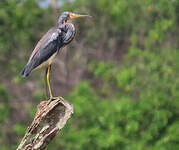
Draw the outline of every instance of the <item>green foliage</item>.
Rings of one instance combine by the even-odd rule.
[[[12,114],[16,111],[14,106],[17,106],[16,96],[11,96],[11,92],[15,90],[14,89],[13,84],[21,84],[24,80],[19,76],[20,72],[24,66],[26,58],[26,55],[29,55],[33,48],[36,42],[41,36],[41,35],[48,27],[48,26],[52,20],[50,19],[45,19],[43,18],[50,16],[44,13],[43,15],[44,10],[40,8],[36,0],[4,0],[0,2],[0,54],[1,52],[0,59],[0,67],[1,71],[0,82],[0,138],[0,149],[3,150],[14,149],[17,145],[17,135],[22,136],[26,124],[24,124],[24,128],[19,124],[15,124],[14,120],[18,119],[13,117],[16,115]],[[2,80],[5,85],[7,82],[11,83],[7,85],[6,84],[7,88],[2,84]],[[44,23],[47,26],[43,26]],[[10,103],[12,99],[13,103]],[[40,30],[38,29],[41,25]]]
[[[93,73],[95,78],[100,78],[102,81],[102,86],[99,88],[91,85],[90,82],[86,81],[81,82],[75,90],[67,97],[74,105],[75,114],[65,129],[60,137],[60,140],[57,139],[49,148],[53,147],[54,144],[67,150],[74,149],[74,150],[85,149],[89,150],[94,149],[99,150],[104,149],[122,149],[126,150],[130,149],[145,150],[157,149],[166,150],[170,149],[173,150],[179,147],[178,140],[179,131],[177,126],[179,122],[177,117],[179,114],[178,91],[179,87],[178,68],[178,60],[179,54],[177,50],[163,49],[160,54],[154,52],[131,49],[120,67],[110,62],[93,62],[89,63],[89,69]],[[114,85],[105,87],[108,94],[110,95],[103,95],[103,85]]]
[[[6,125],[9,120],[9,115],[10,107],[8,103],[8,101],[9,97],[7,92],[3,84],[0,84],[0,143],[2,150],[6,150],[5,148],[6,146],[4,144],[6,138],[7,140],[7,135],[6,135],[8,132],[8,127]]]
[[[0,118],[0,126],[2,122],[7,120],[9,113],[9,107],[7,103],[4,103],[4,101],[8,101],[8,94],[5,89],[3,84],[0,84],[0,100],[1,98],[0,105],[0,115],[1,113]]]
[[[0,124],[5,121],[7,120],[9,113],[9,109],[7,104],[0,103],[0,115],[1,113],[0,120]]]
[[[19,135],[24,136],[26,129],[27,128],[25,124],[19,123],[18,123],[14,125],[13,128],[14,132]]]
[[[4,98],[4,100],[8,99],[8,93],[7,93],[3,84],[0,84],[0,96],[3,101]]]
[[[63,8],[68,10],[81,11],[87,12],[93,16],[93,21],[89,23],[82,25],[84,29],[88,29],[86,34],[84,35],[88,37],[88,41],[92,43],[97,43],[93,41],[105,40],[102,46],[106,51],[111,49],[111,41],[118,43],[125,39],[126,34],[128,35],[131,43],[133,47],[142,49],[146,48],[151,50],[155,50],[157,51],[156,47],[163,47],[167,46],[171,47],[178,48],[179,46],[176,42],[179,34],[177,29],[179,17],[178,14],[179,1],[177,0],[170,1],[166,0],[147,0],[149,1],[135,0],[136,1],[130,0],[125,1],[123,0],[101,0],[97,1],[89,0],[76,0],[74,3],[68,2]],[[123,38],[120,41],[119,37]]]
[[[4,74],[11,74],[12,77],[12,72],[16,73],[14,74],[19,74],[20,70],[22,70],[22,69],[24,65],[24,57],[25,53],[29,51],[28,55],[31,52],[34,46],[36,41],[41,37],[41,31],[42,31],[47,28],[49,23],[44,19],[45,15],[42,10],[37,3],[36,0],[25,0],[27,1],[21,0],[12,0],[8,1],[1,1],[0,4],[0,50],[1,54],[0,59],[1,63],[4,63],[0,67],[4,69]],[[45,28],[43,27],[44,22],[47,26]],[[39,25],[40,27],[40,32],[39,29]],[[50,19],[47,21],[51,21]]]
[[[35,99],[40,100],[45,99],[44,93],[41,91],[36,91],[33,96]]]
[[[84,52],[84,56],[88,62],[85,68],[86,73],[91,75],[83,76],[85,80],[80,82],[80,84],[68,94],[66,98],[74,104],[74,114],[71,120],[67,124],[61,134],[50,145],[48,149],[80,150],[84,149],[89,150],[116,150],[120,149],[127,150],[174,150],[179,149],[178,139],[179,135],[178,123],[179,107],[179,46],[178,44],[179,0],[149,0],[145,1],[139,0],[134,1],[132,0],[74,0],[76,1],[66,0],[59,11],[70,11],[92,15],[93,19],[88,19],[84,21],[79,19],[77,24],[77,29],[80,33],[76,38],[79,43],[79,48],[82,41],[84,51],[91,54],[86,56],[86,52]],[[21,86],[24,81],[19,75],[27,59],[39,38],[53,25],[53,15],[51,7],[41,8],[36,0],[5,0],[0,2],[0,63],[1,75],[0,79],[5,83],[9,80],[6,88],[5,84],[0,83],[0,149],[4,150],[15,149],[18,139],[13,137],[22,137],[29,122],[15,122],[13,117],[14,107],[15,103],[11,103],[11,92],[15,95],[12,100],[17,96],[12,91],[11,85]],[[32,106],[26,101],[22,112],[27,120],[32,120],[36,110],[36,106]],[[43,90],[35,88],[33,98],[37,100],[44,99]],[[43,87],[43,79],[38,81],[39,87]],[[26,86],[32,88],[32,82]],[[76,49],[73,53],[79,53]],[[74,63],[70,62],[67,66]]]

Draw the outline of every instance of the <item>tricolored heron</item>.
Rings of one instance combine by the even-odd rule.
[[[51,88],[50,83],[50,78],[51,62],[52,64],[54,58],[58,53],[61,48],[70,43],[73,39],[75,35],[75,29],[74,24],[66,22],[70,19],[84,17],[91,17],[88,15],[83,15],[77,14],[70,12],[63,12],[61,16],[59,17],[58,24],[57,26],[51,28],[41,39],[37,44],[30,57],[23,71],[22,70],[22,75],[23,77],[27,77],[31,72],[33,70],[37,68],[41,68],[42,66],[46,66],[46,73],[45,77],[46,85],[46,95],[48,95],[47,88],[47,84],[48,86],[50,96],[49,98],[50,100],[54,99]]]

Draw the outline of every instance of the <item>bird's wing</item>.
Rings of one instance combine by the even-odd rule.
[[[55,41],[53,40],[57,40],[58,36],[59,36],[60,32],[58,28],[56,27],[54,27],[50,29],[49,30],[40,40],[37,44],[32,53],[30,57],[28,62],[30,62],[37,52],[41,49],[46,48],[44,47],[48,46],[49,43]],[[59,32],[57,32],[58,30]]]
[[[53,27],[45,34],[37,44],[30,57],[29,60],[22,73],[23,76],[28,76],[29,73],[34,69],[40,65],[44,62],[46,61],[54,54],[63,46],[63,44],[62,40],[63,36],[61,32],[61,30],[56,27]]]

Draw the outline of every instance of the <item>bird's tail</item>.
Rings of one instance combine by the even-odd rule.
[[[32,70],[32,65],[28,64],[27,64],[21,73],[22,77],[27,77],[30,73]]]

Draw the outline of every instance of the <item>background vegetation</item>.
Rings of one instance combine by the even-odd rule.
[[[20,78],[20,73],[35,45],[42,35],[52,26],[56,23],[56,14],[59,16],[65,10],[92,15],[94,18],[85,20],[81,19],[74,21],[77,29],[77,35],[74,41],[61,52],[53,66],[52,76],[53,93],[64,97],[74,104],[75,113],[62,132],[49,146],[48,149],[53,150],[116,150],[120,149],[125,150],[175,150],[179,149],[179,57],[179,0],[149,0],[145,1],[141,0],[76,0],[56,1],[58,5],[54,5],[54,0],[48,2],[41,0],[5,0],[0,2],[0,67],[1,71],[0,78],[0,150],[4,150],[15,149],[23,136],[28,125],[32,120],[38,103],[44,99],[43,75],[44,71],[36,71],[27,79]]]

